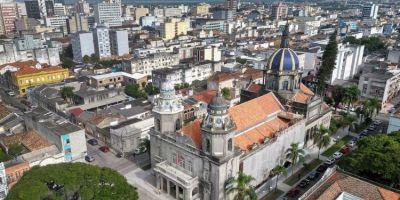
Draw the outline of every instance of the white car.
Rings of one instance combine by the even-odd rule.
[[[327,159],[325,162],[326,165],[330,166],[334,164],[336,160],[334,159],[336,158],[330,157],[328,158]]]
[[[332,155],[334,159],[335,158],[337,160],[341,158],[343,155],[342,153],[338,151],[339,152],[336,152]]]

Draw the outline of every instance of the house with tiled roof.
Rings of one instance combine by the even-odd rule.
[[[183,125],[184,106],[176,95],[173,85],[167,82],[160,89],[160,96],[155,102],[153,110],[155,128],[150,132],[151,153],[150,151],[152,167],[156,177],[156,186],[158,190],[168,193],[175,198],[187,200],[196,199],[229,199],[225,191],[232,186],[231,181],[240,171],[253,177],[252,185],[257,186],[266,181],[275,165],[286,163],[285,152],[289,147],[291,143],[300,143],[304,141],[305,128],[306,120],[300,115],[289,112],[284,107],[274,93],[269,93],[238,105],[231,107],[219,92],[209,100],[205,99],[208,103],[208,110],[205,116]]]
[[[335,167],[327,171],[317,183],[309,189],[309,191],[302,195],[299,199],[306,200],[329,200],[348,199],[352,199],[356,200],[360,199],[369,200],[400,200],[400,191],[389,188],[380,185],[369,180],[358,177],[350,173],[340,170]]]

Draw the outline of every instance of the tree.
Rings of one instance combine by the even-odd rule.
[[[338,51],[336,37],[337,33],[336,31],[330,36],[328,44],[325,49],[322,58],[322,63],[317,76],[317,92],[322,96],[325,90],[325,88],[326,82],[331,75],[334,68],[337,54]]]
[[[139,85],[137,84],[130,84],[125,87],[125,90],[124,90],[127,95],[132,97],[135,98],[139,98],[146,97],[146,93],[141,90]]]
[[[345,98],[344,96],[345,101],[348,103],[348,112],[349,110],[351,105],[357,101],[360,94],[361,94],[357,86],[350,86],[352,87],[345,88],[344,93]]]
[[[379,114],[381,107],[381,102],[375,97],[373,98],[367,98],[363,103],[363,111],[366,116],[366,117],[371,118],[375,115]]]
[[[337,109],[341,102],[342,103],[344,101],[345,95],[345,88],[341,87],[343,86],[338,85],[336,86],[335,86],[334,90],[332,95],[333,95],[334,106],[335,108],[335,114],[337,110]]]
[[[61,65],[65,68],[71,68],[75,66],[75,64],[72,58],[73,58],[72,44],[71,46],[70,44],[67,48],[63,49],[62,54],[61,52],[60,57]]]
[[[237,62],[243,65],[246,64],[247,61],[246,60],[239,57],[236,57],[236,62]]]
[[[49,199],[72,199],[73,196],[83,200],[96,199],[108,200],[109,199],[118,199],[137,200],[138,196],[136,188],[128,184],[126,178],[121,175],[116,171],[109,168],[102,168],[95,166],[77,162],[78,163],[66,163],[43,166],[36,166],[27,171],[19,181],[10,191],[6,199],[11,200]]]
[[[277,190],[279,177],[282,173],[283,174],[286,176],[287,174],[287,170],[284,166],[280,165],[275,166],[272,170],[272,173],[277,175],[276,181],[276,185],[275,190]]]
[[[19,154],[20,156],[23,150],[23,146],[19,144],[12,144],[8,146],[8,155],[12,156],[13,157],[17,157]]]
[[[159,89],[151,84],[147,84],[144,88],[145,92],[149,95],[154,95],[159,93],[160,92]]]
[[[346,37],[343,41],[343,43],[347,43],[361,45],[365,45],[365,47],[367,51],[367,53],[370,53],[378,51],[385,50],[387,46],[387,44],[378,37],[365,37],[358,39],[352,36],[348,37]]]
[[[253,179],[253,177],[247,175],[242,172],[239,172],[238,177],[233,180],[234,185],[235,186],[227,190],[228,195],[229,194],[232,193],[236,193],[235,200],[256,200],[257,198],[257,194],[256,196],[255,190],[253,186],[252,187],[250,183]]]
[[[318,158],[319,160],[320,152],[321,148],[328,147],[331,141],[331,138],[329,134],[330,130],[326,128],[321,125],[320,128],[315,131],[313,135],[313,140],[314,144],[316,144],[318,148]]]
[[[90,56],[86,55],[83,57],[83,62],[85,63],[89,63],[91,59]]]
[[[226,99],[228,99],[231,95],[230,89],[225,87],[226,88],[222,88],[221,90],[222,96]]]
[[[342,169],[366,178],[395,188],[400,189],[400,161],[399,157],[400,151],[400,131],[389,134],[382,134],[365,137],[357,143],[357,148],[348,155],[345,156],[338,164]]]
[[[90,59],[90,61],[94,63],[98,63],[100,59],[99,56],[98,56],[95,54],[91,54]]]
[[[348,136],[350,134],[350,130],[354,130],[356,126],[357,122],[357,118],[354,116],[349,114],[345,116],[344,119],[346,125],[349,126],[348,132]]]
[[[66,86],[62,87],[60,90],[60,94],[63,99],[69,102],[71,100],[74,95],[74,87]]]
[[[292,173],[293,175],[295,165],[296,165],[298,161],[303,162],[304,160],[304,154],[305,154],[304,150],[299,148],[299,143],[292,143],[289,149],[286,150],[286,158],[291,160],[292,164]]]

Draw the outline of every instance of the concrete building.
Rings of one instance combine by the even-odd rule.
[[[153,70],[168,67],[174,66],[179,64],[179,54],[167,53],[155,53],[157,54],[152,54],[148,55],[145,57],[138,58],[134,58],[130,60],[123,61],[123,65],[124,71],[128,72],[129,73],[139,73],[147,75],[151,75]]]
[[[400,70],[394,65],[389,65],[385,63],[374,62],[366,64],[371,66],[369,67],[376,68],[369,71],[364,70],[359,79],[358,87],[361,92],[361,97],[367,98],[374,97],[380,100],[382,104],[383,109],[386,105],[386,104],[399,94],[400,86],[399,88],[400,80]],[[363,67],[365,70],[366,66]]]
[[[82,62],[83,57],[87,55],[88,56],[90,56],[95,53],[95,49],[94,45],[93,34],[92,32],[78,32],[71,35],[71,41],[73,52],[73,58],[75,62]]]
[[[387,130],[388,135],[389,134],[395,131],[399,131],[400,129],[400,114],[399,110],[396,110],[396,111],[390,114],[389,118],[389,122]]]
[[[378,15],[379,6],[375,4],[369,3],[370,4],[366,4],[363,6],[362,13],[362,17],[365,18],[369,18],[376,19]]]
[[[164,7],[163,12],[163,16],[166,17],[179,17],[177,18],[181,17],[183,12],[181,8],[177,7]]]
[[[77,13],[82,14],[90,14],[90,7],[89,3],[84,0],[79,0],[76,4],[75,6]]]
[[[46,27],[57,28],[59,28],[62,32],[66,34],[68,33],[67,22],[68,16],[54,16],[48,17],[50,16],[47,16],[43,19],[45,19],[45,23]]]
[[[400,63],[400,49],[389,49],[388,51],[387,60],[392,63]]]
[[[152,82],[154,86],[160,88],[163,82],[169,82],[174,85],[180,85],[184,83],[192,84],[196,80],[205,80],[214,74],[214,63],[209,61],[207,62],[199,63],[195,65],[185,64],[178,65],[167,68],[156,69],[152,71]]]
[[[354,76],[360,72],[360,68],[358,68],[362,65],[363,61],[364,50],[365,46],[363,45],[338,44],[338,52],[335,63],[336,63],[335,67],[332,72],[332,75],[330,80],[330,84],[334,84],[336,80],[349,80],[353,78]]]
[[[0,165],[0,199],[5,199],[8,193],[8,188],[6,172],[5,167],[3,162],[1,162]]]
[[[156,23],[157,17],[155,16],[144,16],[140,18],[139,21],[140,26],[145,27],[150,27],[154,26],[155,21]]]
[[[103,2],[97,4],[94,9],[95,19],[96,23],[100,25],[104,25],[109,27],[120,26],[122,25],[122,21],[121,4],[117,3],[109,3]]]
[[[25,121],[27,128],[34,130],[44,138],[48,140],[52,143],[56,145],[59,150],[63,153],[65,162],[79,161],[83,161],[87,153],[86,141],[85,134],[84,130],[61,117],[43,108],[39,107],[26,113],[23,117]]]
[[[114,55],[119,56],[128,55],[129,53],[129,49],[128,32],[125,30],[113,30],[111,31],[110,32],[110,40],[111,54]]]
[[[67,20],[67,25],[68,33],[72,33],[89,31],[87,17],[84,15],[79,14],[75,13],[74,12]]]
[[[54,15],[59,16],[65,16],[66,14],[66,9],[64,5],[60,3],[55,3],[54,6]]]
[[[40,23],[37,19],[31,18],[26,17],[28,16],[21,16],[21,17],[15,20],[15,27],[16,31],[34,31],[35,27],[39,26],[40,24]]]
[[[280,2],[279,3],[272,5],[271,12],[272,10],[271,17],[274,20],[281,20],[286,18],[288,14],[288,7],[287,5]]]
[[[138,22],[140,18],[148,15],[149,13],[149,9],[145,7],[142,6],[140,7],[135,8],[135,20]]]
[[[209,13],[210,5],[205,3],[199,3],[201,4],[197,4],[195,7],[194,6],[192,11],[193,15],[197,16],[208,15]]]
[[[25,2],[25,6],[27,14],[28,17],[31,18],[40,19],[47,16],[54,16],[54,2],[50,0],[27,0],[23,2]]]
[[[19,12],[18,5],[15,3],[1,3],[0,6],[0,34],[3,35],[8,35],[12,33],[16,30],[15,28],[15,24],[14,24],[16,20],[19,16]]]
[[[94,45],[96,54],[99,58],[103,58],[110,57],[111,55],[111,49],[110,42],[109,29],[105,27],[96,27],[93,32]]]
[[[189,27],[187,22],[186,21],[182,21],[176,18],[171,18],[162,24],[162,28],[161,32],[162,32],[163,39],[168,40],[170,40],[174,38],[179,35],[186,35]]]
[[[143,74],[137,73],[131,74],[124,72],[114,72],[112,73],[104,74],[92,76],[90,78],[89,85],[92,87],[100,90],[106,88],[115,88],[113,87],[119,88],[125,86],[129,84],[138,84],[141,88],[143,84],[147,84],[147,76]]]

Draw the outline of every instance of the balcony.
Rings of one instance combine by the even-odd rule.
[[[193,177],[180,170],[173,166],[168,164],[167,161],[164,161],[155,165],[154,172],[159,173],[170,180],[171,180],[187,188],[190,188],[195,185],[198,185],[199,182],[198,177]]]

